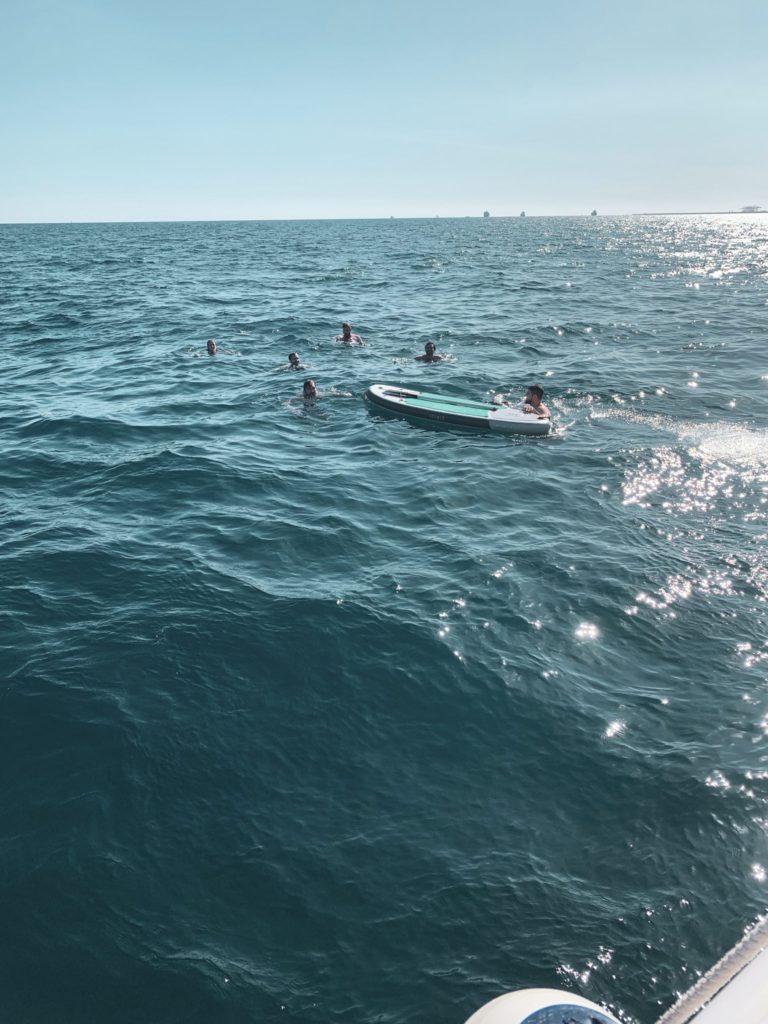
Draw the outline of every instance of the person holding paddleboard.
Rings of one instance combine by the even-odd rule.
[[[540,416],[551,418],[551,413],[547,406],[542,401],[544,393],[543,388],[538,384],[533,384],[528,387],[522,408],[524,413],[533,414]]]

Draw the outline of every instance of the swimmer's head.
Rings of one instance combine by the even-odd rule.
[[[211,355],[216,354],[217,350],[217,342],[213,339],[209,339],[206,346],[208,354]]]
[[[527,401],[534,397],[537,403],[542,401],[544,394],[543,388],[538,384],[533,384],[528,386],[526,397]]]
[[[349,337],[351,334],[352,328],[350,323],[344,322],[342,326],[343,337]]]
[[[313,379],[307,379],[303,385],[303,398],[316,398],[318,394],[316,384]]]
[[[291,366],[298,368],[300,364],[300,358],[297,352],[291,352],[288,356],[288,360]]]
[[[425,345],[425,353],[430,356],[434,355],[436,351],[436,344],[432,341],[428,341]]]

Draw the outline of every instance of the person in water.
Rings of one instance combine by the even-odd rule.
[[[336,340],[348,345],[363,345],[363,338],[358,334],[352,332],[351,323],[345,322],[342,325],[342,334],[336,336]]]
[[[425,345],[425,354],[415,357],[415,361],[432,362],[441,361],[444,357],[436,352],[436,344],[432,341],[428,341]]]
[[[206,344],[207,352],[211,356],[216,354],[218,350],[217,342],[213,339],[209,339]]]
[[[303,385],[303,399],[314,399],[318,398],[318,390],[314,379],[307,379]]]
[[[302,363],[301,363],[299,354],[295,352],[291,352],[288,356],[288,361],[291,369],[295,370],[299,370],[304,368]]]
[[[522,412],[550,418],[551,414],[547,406],[542,401],[544,393],[543,388],[538,384],[533,384],[528,387],[525,397]]]

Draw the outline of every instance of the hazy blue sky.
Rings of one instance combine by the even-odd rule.
[[[571,213],[737,208],[750,203],[768,205],[768,0],[635,0],[463,0],[217,0],[0,0],[0,221],[195,219],[462,215],[466,214]]]

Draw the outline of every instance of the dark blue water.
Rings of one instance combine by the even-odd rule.
[[[461,1022],[486,999],[525,984],[571,988],[646,1024],[733,942],[768,902],[768,544],[768,218],[750,217],[0,226],[0,319],[3,325],[0,486],[2,861],[0,919],[2,1019],[25,1024]],[[372,413],[360,395],[375,380],[482,399],[491,389],[517,396],[539,379],[560,425],[555,437],[531,441],[420,426]],[[310,406],[297,399],[304,375],[285,370],[288,351],[298,350],[323,397]],[[451,359],[430,367],[412,361],[430,338]],[[348,318],[367,346],[344,349],[333,338]],[[218,339],[220,354],[205,355],[206,338]]]

